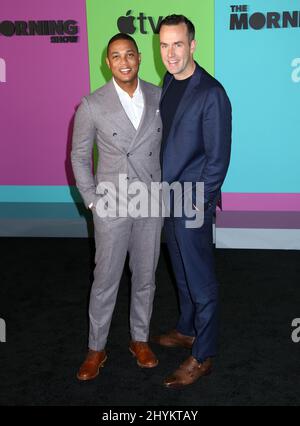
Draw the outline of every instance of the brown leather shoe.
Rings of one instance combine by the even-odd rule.
[[[102,351],[96,351],[89,349],[88,353],[85,360],[81,366],[77,374],[77,378],[82,381],[90,380],[93,379],[98,376],[100,368],[103,367],[105,362],[107,358],[106,352],[104,350]]]
[[[155,355],[150,348],[147,342],[137,342],[131,341],[130,344],[129,349],[135,358],[136,356],[137,363],[140,367],[145,368],[152,368],[157,366],[158,362],[158,360]]]
[[[184,335],[179,332],[175,329],[169,332],[169,333],[156,336],[153,336],[152,341],[166,347],[182,347],[186,348],[191,349],[194,341],[195,337]]]
[[[199,363],[193,356],[190,356],[176,371],[165,379],[163,383],[168,388],[180,388],[191,384],[198,380],[200,377],[208,375],[212,372],[212,363],[211,358],[207,358],[203,363]]]

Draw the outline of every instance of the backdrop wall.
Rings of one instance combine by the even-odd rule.
[[[0,131],[1,145],[0,168],[0,235],[19,236],[90,236],[89,213],[83,207],[74,183],[69,157],[74,114],[81,97],[105,83],[111,77],[104,62],[106,43],[111,36],[120,31],[128,32],[134,36],[142,53],[141,77],[159,85],[165,72],[159,54],[158,36],[155,32],[160,19],[170,13],[184,13],[195,23],[197,44],[195,59],[212,74],[218,78],[227,90],[233,106],[233,147],[231,164],[223,190],[223,212],[218,212],[216,226],[216,245],[223,247],[300,248],[300,180],[299,163],[300,52],[299,48],[300,22],[300,0],[250,0],[245,4],[233,4],[228,0],[169,0],[148,2],[144,0],[114,0],[108,3],[103,0],[63,0],[39,1],[2,0],[0,15]]]

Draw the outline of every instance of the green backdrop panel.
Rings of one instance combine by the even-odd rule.
[[[150,2],[145,0],[116,0],[108,2],[96,0],[87,0],[87,19],[89,54],[90,74],[91,91],[95,90],[110,79],[110,73],[105,63],[107,41],[118,32],[127,32],[135,38],[142,56],[142,62],[140,70],[140,77],[157,85],[161,83],[165,70],[160,58],[158,36],[155,32],[160,19],[172,13],[183,14],[192,20],[196,28],[197,49],[195,55],[195,59],[212,74],[214,73],[214,0],[189,0],[185,1],[173,0],[154,0]]]

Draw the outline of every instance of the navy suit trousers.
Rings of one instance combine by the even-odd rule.
[[[184,219],[175,217],[165,218],[164,232],[178,288],[180,308],[180,316],[176,328],[180,332],[185,335],[195,336],[195,339],[192,350],[192,354],[199,362],[203,362],[207,358],[216,355],[217,349],[218,319],[218,285],[215,273],[212,234],[212,225],[214,208],[212,207],[205,212],[204,219],[204,224],[199,228],[186,228]]]

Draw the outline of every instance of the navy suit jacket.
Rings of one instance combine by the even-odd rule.
[[[220,189],[225,177],[229,165],[231,142],[231,105],[223,86],[196,63],[196,69],[190,80],[176,111],[169,133],[163,140],[162,151],[162,180],[171,183],[175,181],[184,182],[204,182],[204,202],[206,207],[216,202],[220,194]],[[164,79],[162,94],[161,100],[166,93],[169,85],[174,77],[167,72]]]

